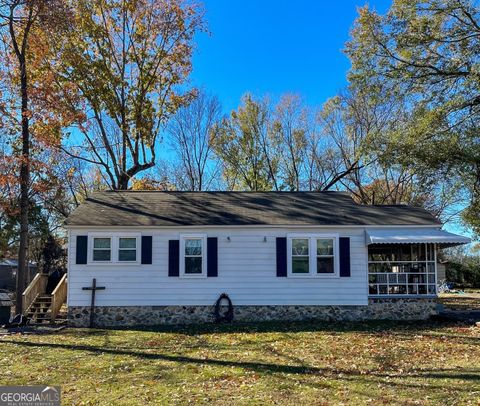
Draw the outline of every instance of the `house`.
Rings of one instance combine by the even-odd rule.
[[[0,260],[0,290],[15,291],[16,285],[16,274],[18,266],[18,262],[17,259],[4,258]],[[37,272],[37,264],[29,261],[28,268],[29,273],[26,280],[32,280]]]
[[[68,301],[69,319],[72,325],[85,326],[89,323],[92,296],[90,288],[94,279],[104,289],[95,293],[95,321],[98,326],[192,323],[212,321],[213,306],[223,292],[232,300],[235,320],[286,320],[319,319],[354,320],[373,319],[425,319],[436,312],[437,274],[436,252],[443,247],[468,243],[468,238],[443,231],[440,221],[423,209],[404,205],[386,206],[357,205],[348,194],[341,192],[195,192],[107,191],[94,194],[76,209],[66,221],[69,239],[68,254]]]

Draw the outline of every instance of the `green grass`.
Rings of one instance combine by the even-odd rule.
[[[40,384],[61,385],[64,405],[123,405],[217,403],[222,405],[241,404],[286,404],[290,405],[331,404],[407,404],[477,405],[480,400],[480,327],[426,323],[382,323],[331,324],[321,323],[274,323],[143,330],[108,330],[66,329],[53,334],[0,336],[0,384]]]
[[[451,294],[447,293],[441,294],[439,297],[438,302],[444,305],[446,309],[455,310],[480,310],[480,290],[476,289],[468,289],[461,293],[455,293]]]

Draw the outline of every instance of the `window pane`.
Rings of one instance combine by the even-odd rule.
[[[201,274],[202,272],[202,258],[200,257],[186,257],[185,260],[185,274]]]
[[[369,256],[369,261],[418,261],[433,260],[434,258],[433,244],[427,244],[428,250],[427,254],[425,244],[421,244],[382,244],[377,246],[373,245],[369,246],[368,250]]]
[[[334,273],[334,261],[333,257],[321,257],[317,258],[317,273]]]
[[[333,239],[317,239],[317,255],[333,255]]]
[[[378,294],[387,294],[388,292],[387,285],[379,285],[378,287],[379,291],[378,289]]]
[[[185,255],[202,255],[202,240],[200,239],[186,239],[185,242]]]
[[[111,248],[110,243],[111,245],[111,239],[109,238],[94,238],[94,248]]]
[[[111,251],[109,250],[93,250],[93,260],[96,261],[110,261],[111,257]]]
[[[119,241],[119,248],[136,248],[136,238],[120,238]]]
[[[390,285],[389,288],[388,294],[396,295],[403,294],[407,294],[407,286],[405,285]]]
[[[307,239],[292,239],[292,255],[307,255],[309,254],[308,247],[309,240]]]
[[[307,257],[293,257],[292,260],[292,273],[299,273],[297,274],[309,273],[309,258]]]
[[[418,285],[418,294],[427,294],[427,286],[425,285]]]
[[[120,250],[119,253],[119,261],[136,261],[136,250]]]
[[[435,259],[434,245],[432,244],[427,244],[428,250],[427,256],[427,260],[432,261],[436,260]]]

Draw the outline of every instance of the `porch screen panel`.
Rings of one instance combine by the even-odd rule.
[[[369,291],[369,295],[435,295],[437,291],[436,282],[436,263],[435,244],[384,244],[370,245],[368,249]]]

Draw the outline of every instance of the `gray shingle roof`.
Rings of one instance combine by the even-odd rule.
[[[181,226],[222,225],[440,225],[439,221],[427,211],[421,208],[402,205],[388,206],[369,206],[356,204],[347,193],[341,192],[168,192],[146,191],[106,191],[95,193],[83,203],[68,217],[66,224],[70,226]]]

